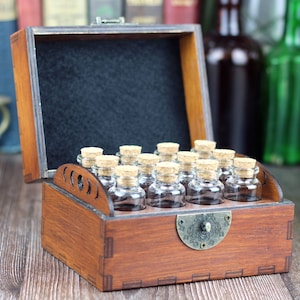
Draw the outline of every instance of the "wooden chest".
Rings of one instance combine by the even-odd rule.
[[[23,160],[23,172],[26,183],[42,180],[43,188],[42,211],[42,247],[48,251],[102,291],[136,288],[215,279],[288,272],[291,263],[294,219],[294,204],[283,197],[281,189],[277,182],[264,166],[260,165],[259,178],[263,184],[263,197],[259,202],[245,203],[227,201],[218,205],[191,205],[175,209],[149,208],[136,212],[114,212],[112,202],[96,177],[76,164],[76,157],[82,146],[102,146],[108,154],[114,154],[122,144],[142,144],[144,152],[153,152],[157,143],[163,141],[174,141],[180,143],[182,151],[190,149],[195,139],[213,139],[200,29],[199,25],[163,25],[149,26],[127,25],[102,25],[84,27],[31,27],[13,34],[11,39]],[[211,231],[205,231],[203,225],[210,223]]]

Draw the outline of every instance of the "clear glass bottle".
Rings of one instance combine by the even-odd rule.
[[[97,176],[99,180],[102,184],[106,190],[114,186],[116,181],[115,176],[115,169],[118,165],[119,161],[119,157],[118,157],[114,155],[99,155],[101,156],[96,156],[95,163],[95,164],[92,169],[93,169],[93,173]]]
[[[121,145],[123,146],[119,146],[119,152],[115,154],[120,158],[120,164],[123,165],[137,165],[137,157],[140,153],[141,155],[142,148],[141,146],[135,145]]]
[[[194,178],[194,172],[195,164],[199,156],[198,153],[189,151],[179,151],[177,154],[177,158],[179,165],[179,182],[184,185],[185,189],[187,190],[188,185],[190,181]]]
[[[215,141],[207,140],[195,140],[194,143],[194,148],[191,150],[198,153],[199,155],[199,159],[205,159],[212,158],[212,153],[216,146],[216,142]]]
[[[232,175],[233,161],[233,160],[235,156],[235,150],[227,149],[215,149],[213,152],[213,158],[218,160],[219,164],[219,167],[221,171],[220,178],[219,176],[220,181],[224,184],[227,179]]]
[[[92,169],[95,163],[96,156],[99,156],[103,154],[103,149],[99,147],[84,147],[80,149],[81,153],[77,155],[77,160],[78,164],[92,172],[93,172],[93,169]]]
[[[147,203],[149,206],[163,208],[177,208],[185,206],[185,188],[179,181],[179,164],[172,162],[159,162],[156,166],[156,175],[155,182],[149,186]]]
[[[219,204],[224,202],[223,197],[224,187],[223,183],[219,180],[220,172],[218,165],[218,161],[215,159],[199,159],[196,163],[196,177],[189,183],[187,191],[187,201],[194,204],[201,204],[210,205]]]
[[[266,64],[265,99],[266,123],[264,143],[263,156],[262,160],[266,163],[280,165],[294,165],[300,163],[300,91],[299,87],[300,79],[300,0],[288,0],[287,7],[285,31],[281,41],[274,46],[266,57]]]
[[[161,162],[165,161],[176,162],[177,158],[177,153],[179,150],[179,146],[181,146],[177,143],[171,142],[162,142],[157,144],[157,148],[155,152],[159,157],[160,161]]]
[[[114,209],[118,211],[135,211],[142,210],[146,208],[146,202],[145,191],[139,186],[138,179],[138,167],[131,165],[119,165],[115,168],[116,178],[116,185],[110,188],[108,191],[114,205]]]
[[[260,169],[256,165],[256,160],[252,158],[244,157],[235,157],[233,165],[233,175],[226,180],[224,191],[224,198],[229,200],[236,201],[244,202],[257,201],[261,199],[262,193],[262,185],[260,181],[256,177]]]
[[[214,138],[219,148],[225,148],[234,149],[238,152],[252,157],[261,158],[262,140],[261,84],[263,68],[263,57],[261,45],[255,40],[242,32],[240,15],[241,11],[241,0],[217,0],[217,11],[218,15],[216,29],[204,36],[205,62],[207,73],[208,88],[210,99],[213,124]]]
[[[159,162],[159,158],[157,155],[150,153],[143,153],[139,155],[138,154],[137,160],[138,158],[139,178],[139,185],[144,189],[146,193],[146,197],[147,197],[148,189],[151,184],[155,181],[155,177],[154,173],[156,164]]]

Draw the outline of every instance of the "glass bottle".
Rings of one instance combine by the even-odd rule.
[[[139,185],[138,180],[138,167],[131,165],[119,165],[115,168],[116,178],[116,185],[110,188],[108,191],[114,205],[114,209],[118,211],[134,211],[141,210],[145,209],[146,205],[146,201],[145,192]]]
[[[77,155],[77,160],[78,164],[92,172],[93,172],[93,169],[92,169],[95,163],[96,156],[99,156],[103,154],[103,149],[99,147],[84,147],[80,149],[81,153]]]
[[[286,22],[285,32],[281,41],[275,45],[266,58],[266,104],[266,120],[265,141],[263,153],[263,160],[265,163],[290,165],[300,163],[300,0],[289,0],[287,5]]]
[[[155,154],[157,154],[158,155],[161,162],[166,161],[176,162],[177,157],[177,153],[179,150],[179,146],[181,146],[177,143],[171,142],[162,142],[157,144],[157,148],[155,152]]]
[[[107,191],[110,188],[115,185],[116,180],[115,179],[115,169],[118,165],[119,161],[119,157],[118,157],[114,155],[99,155],[101,156],[96,156],[95,160],[95,164],[92,169],[93,169],[93,173],[97,176],[99,180]]]
[[[172,162],[159,162],[156,166],[156,178],[154,183],[149,186],[148,193],[148,198],[147,203],[149,206],[163,208],[177,208],[185,206],[185,188],[179,181],[179,164]]]
[[[219,167],[221,171],[220,178],[219,176],[220,181],[224,184],[227,179],[232,175],[233,161],[233,160],[235,156],[235,151],[230,149],[215,149],[213,152],[213,158],[218,160],[219,164]]]
[[[263,62],[262,50],[260,44],[249,36],[244,35],[241,29],[240,14],[241,0],[217,0],[218,17],[216,29],[204,37],[205,60],[207,71],[208,87],[212,112],[214,138],[217,143],[219,148],[224,148],[235,149],[237,152],[258,158],[261,156],[261,148],[262,138],[260,98],[261,94],[261,82]]]
[[[150,153],[143,153],[138,155],[137,160],[138,158],[139,178],[139,185],[144,189],[146,193],[146,197],[147,197],[148,189],[151,184],[155,181],[154,170],[155,172],[155,167],[159,160],[159,158],[157,155]]]
[[[244,33],[249,35],[259,42],[262,46],[264,53],[268,53],[271,47],[277,42],[281,39],[284,29],[284,21],[286,4],[288,0],[278,0],[274,1],[266,0],[243,0],[242,7],[242,16],[241,20]]]
[[[261,199],[262,191],[262,185],[256,177],[260,169],[256,165],[256,160],[252,158],[244,157],[235,157],[233,165],[233,173],[231,177],[226,180],[224,191],[224,198],[230,200],[244,202],[257,201]]]
[[[215,159],[199,159],[196,163],[196,177],[189,183],[187,191],[187,201],[194,204],[203,204],[210,205],[223,203],[223,196],[224,186],[219,179],[220,174],[220,170],[218,166],[218,161]]]
[[[125,165],[137,165],[137,156],[141,153],[142,149],[142,147],[137,145],[121,145],[123,146],[119,146],[119,151],[116,155],[120,157],[120,164]]]
[[[213,150],[214,150],[216,146],[216,142],[215,141],[205,140],[195,140],[194,143],[194,148],[191,150],[198,153],[200,159],[204,159],[211,158],[212,156]]]
[[[197,160],[199,157],[198,153],[189,151],[179,151],[177,154],[177,158],[179,165],[179,182],[184,185],[185,189],[187,190],[188,185],[190,181],[194,178],[194,172],[195,164]]]

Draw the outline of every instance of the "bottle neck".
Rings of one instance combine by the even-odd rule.
[[[288,3],[287,4],[286,21],[284,39],[285,44],[291,46],[300,46],[300,0],[290,0],[286,2]]]
[[[218,31],[220,35],[225,36],[236,36],[241,34],[240,10],[240,6],[241,0],[219,0],[218,3]]]

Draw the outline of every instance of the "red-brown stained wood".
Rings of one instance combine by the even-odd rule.
[[[104,254],[104,243],[105,239],[104,232],[104,223],[98,215],[94,213],[89,209],[77,203],[74,198],[68,196],[66,193],[52,187],[46,183],[43,183],[42,223],[42,246],[48,251],[100,289],[102,289],[102,277],[99,275],[103,273],[102,262]]]
[[[93,209],[89,202],[78,198],[71,194],[72,190],[67,187],[68,192],[50,182],[43,185],[42,246],[101,290],[105,291],[188,282],[246,276],[288,272],[292,253],[294,210],[294,204],[287,200],[278,202],[267,199],[254,203],[246,203],[227,201],[223,204],[214,206],[194,205],[188,205],[180,210],[147,208],[142,211],[132,213],[128,212],[115,212],[114,217],[108,217],[101,213],[101,205],[97,211]],[[180,239],[176,230],[176,216],[182,214],[197,214],[221,211],[232,211],[232,222],[228,233],[222,241],[211,249],[203,250],[194,250],[185,245]],[[83,174],[80,167],[76,167],[78,173]],[[64,173],[58,172],[55,177]],[[68,165],[69,169],[74,165]],[[60,182],[55,178],[55,182]]]
[[[20,135],[20,140],[22,148],[23,168],[23,174],[25,182],[31,182],[41,177],[39,166],[38,157],[34,111],[33,105],[31,81],[30,82],[29,64],[27,48],[27,42],[26,31],[22,29],[22,31],[15,33],[11,36],[11,45],[13,62],[15,86],[17,103],[18,120]]]

